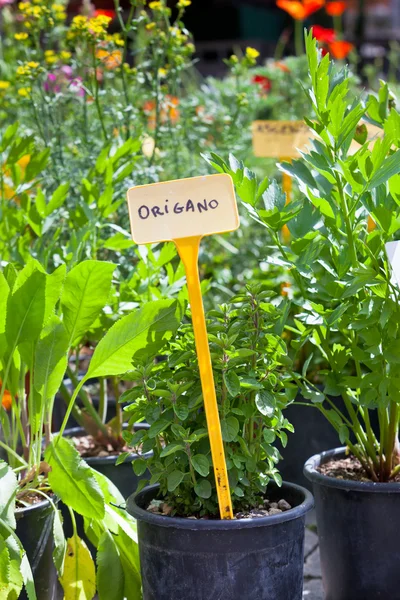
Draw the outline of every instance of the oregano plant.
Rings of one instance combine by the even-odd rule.
[[[287,302],[282,298],[270,301],[271,292],[249,287],[226,303],[207,313],[207,323],[221,424],[234,509],[253,508],[258,505],[267,488],[269,481],[282,482],[277,466],[280,457],[279,448],[287,444],[287,433],[294,430],[282,412],[291,403],[296,393],[296,387],[291,383],[290,368],[291,364],[284,341],[281,336],[288,308]],[[218,505],[214,475],[190,314],[188,311],[186,322],[182,323],[175,336],[162,351],[163,360],[134,361],[134,370],[126,374],[126,378],[135,382],[135,386],[123,394],[120,400],[129,403],[125,409],[129,415],[131,424],[145,419],[149,424],[150,429],[124,433],[127,443],[144,456],[132,466],[137,474],[142,475],[148,469],[151,478],[140,482],[140,488],[148,483],[160,483],[160,495],[174,514],[181,516],[201,515],[218,516]],[[151,449],[154,454],[145,456]]]
[[[384,244],[397,238],[400,226],[400,116],[387,85],[382,82],[379,93],[360,98],[350,94],[346,67],[335,71],[329,55],[323,56],[310,33],[306,41],[311,88],[308,94],[316,119],[305,119],[310,128],[310,146],[298,160],[280,165],[281,170],[291,175],[298,183],[302,196],[296,203],[285,204],[285,196],[275,181],[258,182],[255,174],[231,156],[228,164],[215,154],[208,159],[218,171],[230,173],[234,179],[237,191],[251,216],[265,226],[273,240],[269,259],[286,266],[288,279],[296,290],[294,320],[285,327],[294,337],[291,345],[298,352],[308,343],[313,349],[297,379],[303,396],[322,412],[336,430],[340,440],[361,463],[368,477],[375,482],[393,481],[400,472],[398,436],[400,412],[400,292],[393,280]],[[317,387],[309,375],[316,358],[325,366],[319,372],[323,387]],[[376,125],[380,134],[375,140],[367,141],[368,124]],[[286,223],[292,240],[283,242],[279,229]],[[345,409],[340,411],[332,396],[341,396]],[[373,429],[373,415],[379,424]]]

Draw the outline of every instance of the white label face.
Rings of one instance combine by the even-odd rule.
[[[128,190],[127,196],[133,240],[138,244],[154,243],[187,237],[208,235],[232,231],[239,227],[239,218],[232,178],[227,174],[216,174],[171,181],[135,187]]]
[[[392,241],[394,242],[389,242],[385,245],[388,258],[392,268],[392,283],[400,288],[400,241]]]

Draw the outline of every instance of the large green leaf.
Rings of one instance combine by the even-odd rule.
[[[7,305],[9,294],[9,286],[2,272],[0,270],[0,360],[4,355],[6,348],[5,330],[6,320]]]
[[[9,549],[3,539],[0,536],[0,598],[7,600],[16,600],[19,598],[21,590],[22,590],[23,582],[22,576],[20,572],[20,562],[11,558]]]
[[[79,454],[71,442],[59,436],[50,443],[45,452],[45,460],[50,465],[51,470],[48,475],[50,485],[54,493],[66,504],[78,513],[84,516],[101,519],[104,518],[104,497],[93,474],[92,469],[81,459]]]
[[[17,487],[17,480],[13,471],[4,460],[0,460],[0,519],[7,525],[13,529],[16,527],[15,514],[15,499]]]
[[[8,549],[3,539],[0,536],[0,598],[2,593],[7,599],[7,595],[5,595],[6,588],[10,581],[10,557]]]
[[[111,534],[106,530],[100,540],[97,552],[97,588],[99,600],[119,600],[124,597],[124,573],[120,559],[118,548]],[[112,577],[109,576],[111,572]]]
[[[69,272],[66,278],[62,298],[62,307],[64,319],[64,325],[69,337],[71,345],[75,345],[83,336],[96,319],[107,301],[110,293],[112,276],[116,266],[111,263],[91,260],[80,263]]]
[[[383,163],[374,175],[369,183],[368,189],[373,189],[386,182],[394,175],[398,174],[399,170],[400,158],[400,150],[397,150],[395,153],[385,159]]]
[[[61,512],[57,510],[54,511],[53,532],[54,541],[53,560],[59,576],[62,576],[64,568],[64,561],[67,547],[63,527],[61,516]]]
[[[132,359],[139,358],[151,357],[163,346],[180,324],[182,313],[182,306],[177,300],[160,300],[149,303],[118,321],[101,340],[94,353],[85,379],[101,376],[107,376],[123,374],[132,368]]]
[[[15,347],[22,342],[32,342],[38,339],[43,326],[45,311],[46,275],[38,270],[31,270],[29,263],[19,274],[15,283],[13,293],[9,295],[5,330],[8,343],[11,348]],[[26,278],[26,271],[29,267],[30,274]]]
[[[53,316],[45,335],[37,343],[35,355],[34,382],[35,389],[40,393],[45,401],[54,396],[57,392],[61,384],[67,365],[67,354],[69,346],[69,338],[63,324],[58,317]]]

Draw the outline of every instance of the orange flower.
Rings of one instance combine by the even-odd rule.
[[[289,282],[283,282],[285,283],[281,283],[280,287],[281,291],[281,296],[287,297],[289,294],[291,286],[291,283]]]
[[[122,51],[117,49],[110,52],[102,48],[99,48],[96,53],[97,58],[104,64],[106,69],[112,70],[120,66],[122,62]]]
[[[282,235],[282,239],[285,244],[289,244],[291,237],[290,231],[287,225],[285,224],[284,224],[281,231]]]
[[[331,1],[326,3],[326,10],[327,14],[333,17],[340,16],[343,14],[347,7],[347,2],[345,1]]]
[[[367,228],[368,232],[372,232],[376,227],[376,223],[375,222],[369,214],[368,217]]]
[[[274,62],[272,66],[273,67],[278,69],[285,73],[289,73],[291,72],[290,68],[284,63],[279,61],[278,62]]]
[[[173,96],[167,96],[166,99],[167,99],[167,103],[166,107],[168,108],[169,119],[174,123],[179,119],[179,110],[176,108],[179,104],[179,100],[177,97]]]
[[[26,168],[31,158],[29,154],[23,156],[18,160],[16,164],[20,167],[22,176],[24,176]],[[5,199],[9,200],[9,199],[13,198],[15,193],[14,187],[10,187],[5,181],[4,186],[4,191]],[[2,169],[5,176],[7,178],[11,176],[10,169],[8,169],[6,164]],[[15,202],[19,204],[19,198],[14,198]]]
[[[176,96],[167,95],[164,100],[164,101],[160,103],[160,120],[163,124],[169,119],[172,124],[176,123],[178,121],[180,114],[177,108],[179,104],[179,98],[175,97]],[[143,105],[143,109],[144,113],[148,116],[148,126],[150,129],[154,129],[156,124],[156,104],[154,100],[147,100]]]
[[[333,58],[339,60],[344,60],[354,48],[353,44],[349,42],[341,40],[337,40],[332,42],[328,44],[329,51]]]
[[[10,410],[12,405],[12,397],[9,391],[7,390],[5,390],[2,401],[2,405],[5,410]],[[0,383],[0,389],[2,385],[2,384],[1,380]]]
[[[297,20],[302,21],[309,17],[312,14],[322,8],[325,3],[325,0],[277,0],[277,6],[282,9],[286,11],[293,19]]]

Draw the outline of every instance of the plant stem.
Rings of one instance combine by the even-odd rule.
[[[75,405],[74,404],[72,411],[73,418],[76,420],[81,427],[84,427],[84,422],[81,410]],[[63,382],[60,387],[60,395],[61,393],[63,399],[67,406],[68,406],[71,399],[71,395],[68,391],[67,387]]]
[[[86,392],[82,387],[85,382],[85,377],[79,384],[77,378],[75,374],[69,366],[67,368],[67,372],[75,389],[75,391],[78,390],[79,396],[83,404],[85,409],[93,420],[102,433],[107,436],[108,434],[107,429],[102,421],[100,417],[89,398]],[[68,413],[69,406],[67,410]]]
[[[117,426],[116,431],[118,438],[122,435],[123,425],[123,413],[121,405],[119,402],[120,395],[119,390],[119,380],[117,376],[114,376],[112,379],[115,399],[116,405],[116,420]]]
[[[304,25],[302,20],[295,20],[294,28],[295,42],[295,51],[297,56],[299,56],[303,55],[304,51],[303,34]]]
[[[393,459],[394,452],[397,434],[398,418],[398,406],[394,401],[390,401],[389,418],[387,434],[386,438],[385,451],[385,457],[384,474],[385,480],[389,479],[392,471]]]
[[[93,77],[94,77],[94,92],[95,103],[99,118],[105,142],[108,143],[108,139],[107,132],[104,121],[104,117],[102,112],[100,103],[99,98],[99,83],[97,77],[96,53],[96,49],[94,43],[92,46]]]

